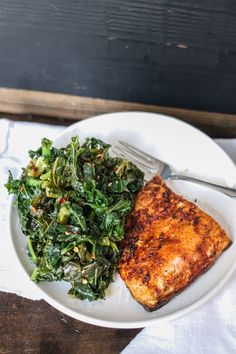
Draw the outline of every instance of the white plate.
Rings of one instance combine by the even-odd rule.
[[[82,140],[86,137],[94,136],[102,139],[107,142],[113,143],[120,139],[125,140],[137,145],[148,152],[167,161],[178,171],[233,187],[236,177],[236,169],[234,164],[221,148],[217,145],[207,136],[195,128],[176,119],[156,114],[137,112],[123,112],[103,115],[76,123],[66,129],[56,140],[56,146],[61,147],[69,143],[71,137],[78,134]],[[135,328],[153,325],[161,321],[175,318],[186,313],[207,301],[212,296],[223,286],[235,268],[236,250],[236,242],[224,253],[210,270],[198,279],[189,287],[160,309],[149,314],[137,303],[133,300],[121,279],[117,275],[115,282],[108,288],[106,300],[100,300],[92,303],[71,298],[67,293],[70,286],[65,282],[41,283],[36,286],[46,301],[59,310],[70,316],[82,321],[107,327],[124,328]],[[196,198],[198,205],[212,216],[222,225],[233,241],[236,237],[236,201],[209,189],[185,182],[176,181],[168,184],[175,190],[193,202]],[[10,207],[10,225],[13,244],[18,258],[25,271],[30,275],[34,267],[29,260],[25,250],[26,240],[20,229],[16,208]]]

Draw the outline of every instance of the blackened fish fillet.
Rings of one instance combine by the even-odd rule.
[[[160,177],[156,176],[144,187],[137,197],[133,211],[127,216],[125,228],[125,239],[123,240],[121,256],[118,267],[120,275],[134,298],[148,311],[152,311],[161,307],[190,284],[197,277],[209,269],[224,250],[230,245],[231,241],[225,232],[215,220],[200,209],[196,205],[171,191]]]

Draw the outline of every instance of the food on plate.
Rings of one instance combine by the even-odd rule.
[[[6,186],[8,191],[16,196],[15,201],[22,230],[27,239],[27,248],[29,256],[36,265],[31,277],[34,282],[45,281],[64,280],[71,283],[69,294],[80,299],[94,300],[105,297],[105,290],[113,279],[113,275],[117,268],[117,262],[119,255],[117,244],[123,237],[125,216],[131,210],[135,196],[143,185],[143,173],[132,163],[120,158],[109,157],[109,145],[96,138],[88,138],[84,144],[80,145],[78,136],[72,138],[68,146],[61,148],[55,148],[50,140],[42,139],[42,146],[36,151],[29,151],[30,161],[19,179],[14,179],[10,172]]]
[[[119,273],[135,300],[139,302],[148,312],[158,309],[192,283],[194,279],[209,269],[224,250],[231,245],[231,241],[225,232],[215,220],[200,209],[196,205],[171,191],[160,177],[156,176],[138,193],[134,208],[126,218],[125,231],[125,237],[122,243],[121,257],[118,265]]]

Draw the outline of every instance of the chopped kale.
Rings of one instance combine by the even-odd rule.
[[[20,179],[14,179],[10,171],[8,181],[5,185],[9,193],[15,194],[17,207],[22,230],[27,238],[27,250],[29,256],[36,266],[32,274],[31,279],[36,282],[43,281],[64,280],[70,282],[71,286],[69,294],[80,299],[94,300],[105,297],[105,290],[113,280],[113,275],[116,271],[119,254],[118,244],[124,235],[124,227],[125,217],[132,208],[135,196],[143,186],[143,173],[133,164],[125,159],[110,157],[109,152],[110,146],[97,138],[88,138],[84,144],[80,145],[78,136],[72,138],[70,144],[64,148],[55,148],[50,140],[43,138],[41,147],[35,151],[29,150],[30,162],[24,170]]]

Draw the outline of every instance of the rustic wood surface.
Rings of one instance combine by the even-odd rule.
[[[114,329],[104,328],[87,324],[73,319],[56,310],[44,301],[34,301],[25,299],[13,294],[9,294],[0,292],[0,353],[25,354],[78,354],[82,353],[91,354],[118,354],[140,330],[138,329]]]
[[[68,125],[77,120],[78,120],[104,113],[124,111],[143,111],[159,113],[175,117],[185,121],[201,129],[212,137],[236,137],[236,115],[220,113],[191,110],[181,108],[177,108],[143,104],[139,103],[109,100],[99,99],[94,98],[44,92],[25,90],[19,90],[3,88],[0,87],[0,112],[3,117],[5,113],[10,114],[13,120],[15,115],[17,120],[21,114],[21,120],[29,120],[49,122],[53,124],[61,124]]]
[[[45,91],[66,93],[76,95],[103,98],[201,110],[231,113],[236,113],[235,93],[236,89],[236,2],[227,0],[108,0],[43,0],[39,1],[23,0],[0,0],[0,41],[1,45],[0,68],[0,86]]]

